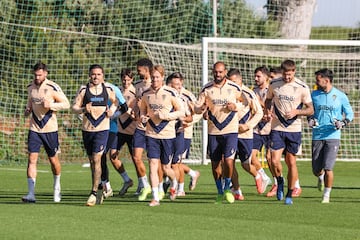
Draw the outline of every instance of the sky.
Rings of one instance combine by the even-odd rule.
[[[320,26],[337,26],[352,27],[356,27],[360,26],[360,0],[317,0],[317,5],[313,17],[313,21],[312,25],[315,27]],[[261,13],[265,11],[262,7],[266,4],[266,0],[245,0]]]

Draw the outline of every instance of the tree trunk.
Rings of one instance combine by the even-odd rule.
[[[289,39],[309,39],[311,31],[312,23],[312,19],[314,11],[316,4],[316,0],[267,0],[268,17],[273,20],[279,21],[280,25],[280,31],[282,38]]]

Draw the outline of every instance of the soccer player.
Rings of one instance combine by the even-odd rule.
[[[30,124],[30,128],[28,134],[28,161],[27,172],[28,194],[21,198],[23,202],[30,203],[36,203],[35,192],[35,186],[37,174],[37,163],[40,147],[43,145],[47,153],[53,174],[54,182],[53,186],[54,190],[53,197],[54,202],[61,202],[61,183],[60,185],[61,167],[58,155],[59,151],[58,130],[58,126],[56,112],[70,107],[70,104],[67,98],[59,86],[54,82],[47,79],[48,69],[44,63],[40,62],[33,66],[34,81],[27,87],[28,93],[28,99],[24,115],[28,117],[31,113]]]
[[[313,107],[309,87],[302,81],[295,77],[296,69],[295,61],[290,60],[284,60],[281,65],[283,72],[283,77],[271,81],[269,87],[265,103],[266,111],[266,115],[268,119],[272,118],[271,123],[270,143],[271,151],[271,160],[273,164],[273,170],[278,182],[277,199],[281,201],[284,197],[284,179],[282,175],[282,166],[280,160],[282,154],[285,150],[285,159],[288,169],[288,189],[285,200],[285,205],[290,205],[293,203],[292,198],[292,193],[295,187],[295,183],[298,178],[298,172],[296,164],[296,154],[299,150],[301,143],[301,120],[300,116],[309,116],[313,114]]]
[[[282,71],[281,67],[270,67],[270,77],[271,81],[275,79],[281,78],[283,74],[283,69]],[[295,186],[292,193],[292,197],[299,197],[301,194],[302,190],[301,188],[299,179],[298,178],[295,182]],[[274,180],[274,184],[271,189],[269,193],[266,195],[269,197],[275,196],[276,195],[277,187],[277,180]],[[300,155],[301,153],[301,145],[300,145],[298,153],[295,155]],[[271,160],[271,156],[269,159]],[[271,163],[269,164],[271,165]],[[271,166],[270,167],[271,170]],[[273,172],[272,173],[273,175]]]
[[[133,182],[128,175],[122,162],[118,157],[120,148],[124,144],[126,139],[125,136],[120,136],[118,133],[118,117],[123,114],[130,113],[132,110],[128,108],[127,104],[119,88],[112,84],[107,82],[106,85],[111,87],[115,94],[117,101],[119,104],[119,108],[110,119],[110,124],[109,135],[107,144],[106,149],[103,154],[101,160],[102,175],[101,175],[103,190],[104,199],[113,196],[113,191],[109,179],[109,171],[107,165],[107,159],[106,154],[109,153],[109,157],[114,168],[119,174],[122,178],[124,182],[123,186],[120,190],[118,194],[123,195],[127,192],[128,188],[132,186]],[[107,104],[111,104],[110,100]]]
[[[191,140],[192,136],[192,132],[194,120],[192,107],[196,100],[195,96],[189,91],[183,87],[183,83],[184,79],[180,72],[174,72],[167,77],[166,84],[176,90],[180,99],[181,104],[185,110],[185,117],[179,120],[176,126],[177,130],[176,135],[176,147],[174,155],[173,162],[177,163],[179,172],[178,183],[177,196],[185,196],[184,183],[184,175],[185,173],[190,175],[191,179],[189,186],[189,190],[191,191],[195,189],[200,173],[199,171],[195,171],[181,161],[185,159],[190,149]],[[202,117],[202,115],[195,115],[195,121],[199,121]]]
[[[164,174],[169,177],[171,181],[170,192],[170,199],[175,201],[176,195],[177,181],[175,173],[171,166],[171,160],[174,154],[175,141],[176,133],[175,128],[176,120],[185,116],[185,112],[180,104],[175,91],[171,88],[164,85],[165,69],[160,65],[155,65],[151,71],[151,87],[143,92],[140,109],[140,114],[141,122],[146,123],[146,129],[145,133],[146,137],[147,156],[149,160],[150,177],[151,181],[152,193],[153,198],[149,204],[151,207],[160,205],[159,192],[159,180],[158,169],[160,163]]]
[[[101,65],[96,64],[89,66],[89,75],[90,81],[85,86],[81,86],[77,93],[72,109],[74,113],[79,114],[84,113],[82,124],[82,131],[84,146],[90,162],[92,181],[92,189],[86,203],[87,206],[93,206],[97,203],[102,203],[103,197],[103,192],[98,197],[98,188],[101,178],[101,157],[105,149],[108,140],[110,124],[109,118],[113,115],[117,108],[117,102],[115,94],[113,90],[110,86],[106,86],[104,82],[104,71]],[[110,101],[112,105],[108,106],[108,101]]]
[[[138,201],[143,201],[147,199],[147,195],[151,193],[151,189],[146,173],[146,168],[142,158],[143,151],[146,149],[145,131],[146,123],[141,123],[139,109],[141,102],[143,92],[150,87],[151,81],[150,70],[152,69],[153,65],[152,61],[146,58],[142,58],[137,61],[137,72],[141,80],[135,83],[135,87],[137,103],[134,108],[134,112],[137,120],[137,126],[134,133],[133,138],[133,145],[132,160],[133,160],[138,178],[138,186],[135,195],[138,195]]]
[[[206,84],[202,89],[199,95],[199,98],[194,107],[195,113],[207,113],[208,131],[208,149],[212,167],[212,171],[218,193],[215,204],[216,203],[220,204],[224,198],[229,203],[234,203],[234,197],[230,189],[230,184],[233,171],[234,160],[237,147],[238,125],[238,116],[237,112],[243,108],[241,93],[241,87],[230,81],[226,77],[227,71],[225,63],[219,61],[214,64],[212,72],[214,80]],[[224,186],[222,183],[222,178],[224,175]],[[222,159],[224,160],[222,165]]]
[[[267,177],[263,179],[262,175],[257,171],[256,166],[260,169],[261,165],[258,161],[254,163],[251,162],[251,158],[253,146],[253,129],[259,122],[263,116],[263,110],[254,92],[246,86],[242,84],[242,77],[240,72],[238,69],[232,68],[227,72],[227,78],[242,87],[242,94],[244,101],[245,108],[238,112],[239,118],[239,124],[238,145],[237,154],[241,162],[243,169],[253,176],[255,180],[257,190],[260,195],[266,190],[267,185],[271,182],[269,177],[263,172]],[[243,197],[240,188],[238,180],[238,174],[234,165],[234,172],[232,180],[233,185],[235,192],[235,199],[239,200],[243,200]]]
[[[334,176],[333,169],[340,144],[341,130],[353,120],[354,114],[348,98],[344,93],[332,85],[334,74],[330,69],[325,68],[315,71],[317,90],[313,91],[311,95],[314,107],[314,115],[308,118],[309,127],[312,127],[312,170],[314,175],[318,177],[318,187],[319,191],[323,191],[322,203],[330,203],[330,195],[333,184]]]
[[[262,120],[261,120],[254,129],[253,139],[252,162],[253,163],[259,162],[258,157],[259,153],[264,146],[265,150],[265,157],[269,166],[269,169],[272,174],[274,180],[274,184],[272,186],[270,190],[266,195],[268,197],[272,197],[276,195],[277,187],[277,181],[275,176],[273,172],[271,160],[271,155],[269,147],[270,141],[271,122],[266,120],[263,116]],[[253,90],[258,98],[263,110],[265,110],[265,104],[264,104],[266,97],[270,80],[270,72],[265,66],[261,66],[254,69],[255,81],[256,86]],[[264,170],[258,166],[257,167],[258,171],[263,175],[263,181],[266,177],[262,174]],[[277,77],[272,76],[276,79]]]

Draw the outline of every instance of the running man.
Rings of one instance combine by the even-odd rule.
[[[53,189],[54,188],[53,198],[54,202],[61,202],[61,186],[60,182],[61,170],[61,165],[58,156],[59,151],[60,153],[58,135],[58,125],[56,113],[58,111],[70,108],[70,104],[69,101],[59,86],[54,82],[47,79],[48,69],[44,63],[39,62],[33,66],[34,81],[27,87],[28,93],[28,98],[24,116],[29,116],[31,113],[30,124],[30,128],[28,134],[28,161],[27,172],[28,194],[21,198],[24,203],[36,203],[35,192],[35,186],[37,174],[37,162],[41,146],[43,145],[46,151],[52,170],[54,181]]]

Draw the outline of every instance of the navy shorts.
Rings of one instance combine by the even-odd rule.
[[[174,158],[173,156],[172,164],[175,164],[180,162],[184,154],[185,149],[184,138],[184,132],[180,132],[176,134],[175,143],[174,149],[175,147],[174,154]]]
[[[146,149],[146,142],[145,131],[136,128],[133,137],[133,143],[132,141],[133,148],[139,148]]]
[[[270,147],[273,151],[274,150],[284,149],[285,151],[293,154],[297,154],[299,150],[301,143],[301,132],[290,132],[276,131],[272,130],[270,134],[270,140],[271,138]]]
[[[146,137],[147,155],[148,159],[160,159],[161,163],[165,165],[169,164],[172,161],[174,153],[174,146],[175,138],[171,139],[157,139],[150,137]]]
[[[184,154],[183,158],[186,159],[188,159],[190,155],[191,139],[189,139],[185,138],[184,141]]]
[[[117,132],[119,133],[117,133],[118,139],[117,150],[119,150],[120,151],[123,145],[126,143],[128,147],[129,153],[132,154],[132,147],[133,139],[133,135],[130,135]]]
[[[106,148],[106,152],[107,152],[111,149],[117,149],[118,142],[118,138],[117,133],[111,132],[109,132],[109,134]]]
[[[39,153],[40,151],[41,146],[43,145],[48,156],[49,157],[54,157],[58,151],[59,149],[58,132],[43,133],[39,133],[29,130],[28,135],[28,152],[31,153]]]
[[[270,144],[270,135],[261,135],[254,133],[253,136],[253,149],[255,149],[259,151],[261,151],[261,149],[264,145],[266,149],[268,149]]]
[[[211,161],[220,161],[224,155],[224,158],[235,158],[235,156],[237,148],[238,137],[238,133],[229,133],[231,134],[219,135],[208,135],[208,153],[210,157]]]
[[[87,155],[90,156],[94,153],[99,153],[105,150],[106,148],[107,143],[109,134],[109,130],[103,130],[105,131],[93,132],[83,131],[82,133],[84,145]]]
[[[250,158],[251,156],[252,151],[253,147],[253,139],[243,139],[239,138],[238,141],[237,153],[236,156],[238,156],[241,162],[244,162]]]

